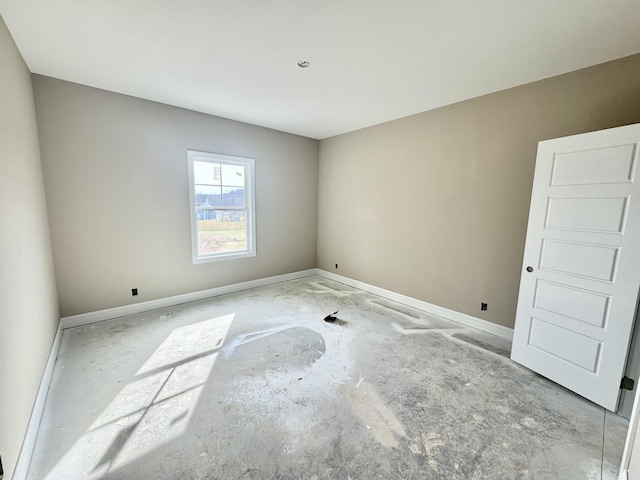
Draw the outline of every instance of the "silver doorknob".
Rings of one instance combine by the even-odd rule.
[[[532,266],[529,266],[525,269],[530,273],[534,271],[532,270],[534,270]]]

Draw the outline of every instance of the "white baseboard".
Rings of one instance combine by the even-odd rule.
[[[52,377],[55,364],[60,346],[62,330],[60,321],[57,330],[38,390],[24,439],[12,477],[13,480],[22,480],[26,478],[30,462],[32,457],[38,431],[44,409],[45,403]]]
[[[234,284],[160,299],[143,302],[61,318],[61,328],[64,329],[149,311],[245,290],[307,277],[315,274],[412,307],[443,318],[496,335],[509,340],[513,339],[513,329],[426,302],[414,298],[320,269],[316,268],[307,270]]]
[[[38,391],[25,437],[12,479],[23,480],[27,474],[54,367],[60,345],[62,330],[101,321],[144,312],[236,292],[316,275],[345,284],[390,300],[395,301],[431,314],[511,340],[513,336],[513,329],[499,325],[458,312],[346,277],[315,268],[307,270],[249,281],[170,297],[66,317],[60,320],[58,328]]]
[[[405,305],[442,317],[446,319],[496,335],[509,340],[513,340],[513,329],[462,313],[422,301],[408,296],[374,286],[363,282],[339,275],[320,269],[316,269],[317,274],[328,279],[336,281]]]
[[[259,279],[160,299],[71,316],[64,317],[60,320],[50,353],[36,397],[17,463],[11,480],[24,480],[27,475],[45,403],[60,345],[62,333],[64,329],[124,316],[176,305],[222,295],[311,276],[316,274],[316,268],[302,271]]]
[[[177,305],[250,289],[302,278],[316,274],[316,269],[311,269],[244,282],[200,291],[117,307],[65,317],[61,319],[62,329],[65,329],[144,312]]]

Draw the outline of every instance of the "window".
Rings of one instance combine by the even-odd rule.
[[[255,242],[254,163],[253,159],[194,151],[188,150],[188,161],[191,214],[193,263],[197,263],[254,256],[256,251]]]

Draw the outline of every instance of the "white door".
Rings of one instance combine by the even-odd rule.
[[[612,411],[616,410],[640,285],[640,190],[637,170],[640,136],[640,124],[539,142],[511,358],[521,364]]]

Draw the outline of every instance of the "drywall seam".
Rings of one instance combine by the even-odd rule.
[[[62,331],[62,323],[59,322],[57,330],[38,390],[23,442],[14,471],[12,476],[12,480],[24,480],[27,476],[28,470],[32,456],[49,388],[52,378],[54,367],[56,362],[61,341]]]
[[[317,274],[331,280],[339,282],[382,297],[444,318],[460,324],[478,329],[482,331],[496,335],[509,340],[513,340],[513,329],[462,313],[422,301],[408,296],[374,286],[363,282],[339,275],[320,269],[316,269]]]
[[[210,289],[153,300],[81,314],[61,318],[62,329],[71,328],[111,319],[177,305],[241,291],[311,276],[316,274],[315,268],[301,271],[218,287]]]

